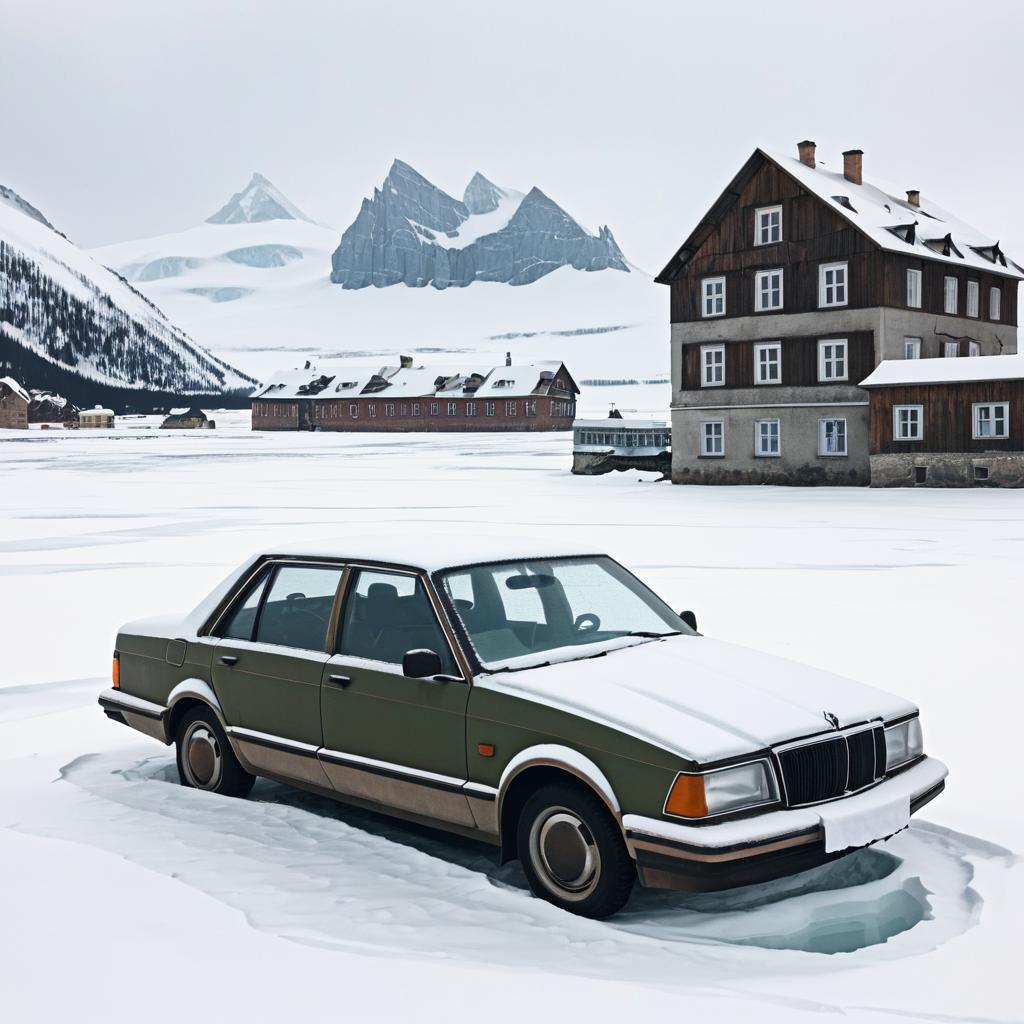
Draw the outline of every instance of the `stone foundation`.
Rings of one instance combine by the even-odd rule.
[[[963,453],[878,454],[870,456],[871,487],[1004,487],[1017,488],[1024,487],[1024,452],[991,454]],[[988,469],[987,478],[979,478],[978,471]],[[925,471],[923,480],[917,479],[920,468]]]

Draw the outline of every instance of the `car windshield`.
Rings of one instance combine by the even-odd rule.
[[[580,657],[599,652],[572,650],[631,637],[647,639],[695,632],[655,594],[613,560],[604,556],[585,557],[531,560],[480,565],[441,573],[441,581],[484,668],[524,667],[550,660]]]

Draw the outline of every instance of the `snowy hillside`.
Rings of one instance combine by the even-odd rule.
[[[75,394],[75,379],[106,388],[167,392],[182,395],[217,395],[250,388],[252,379],[198,347],[144,296],[57,231],[40,212],[7,187],[0,190],[0,346],[5,364],[26,378],[25,384],[55,384]],[[52,376],[54,380],[36,380],[40,375]]]
[[[254,176],[253,182],[207,222],[181,232],[95,249],[96,259],[116,269],[203,345],[262,378],[300,360],[367,359],[407,352],[426,358],[441,353],[464,353],[499,362],[509,350],[517,361],[565,358],[577,379],[664,377],[668,368],[668,293],[643,272],[581,273],[564,265],[524,288],[482,281],[469,288],[345,288],[331,283],[332,257],[341,232],[303,218],[297,207],[265,179]],[[450,200],[471,213],[444,237],[447,249],[463,252],[481,238],[499,233],[526,200],[522,193],[496,187],[479,174],[468,185],[463,202]],[[261,217],[268,207],[258,196],[269,195],[284,212],[273,219],[240,219],[233,213],[244,206]]]

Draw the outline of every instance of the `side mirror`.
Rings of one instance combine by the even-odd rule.
[[[421,679],[441,674],[443,670],[441,658],[435,651],[428,649],[415,649],[405,653],[402,660],[403,675],[407,677]]]
[[[696,632],[698,631],[697,619],[695,613],[690,610],[679,612],[679,617]]]

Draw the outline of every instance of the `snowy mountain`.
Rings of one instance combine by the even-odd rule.
[[[273,220],[310,220],[271,183],[259,173],[254,173],[249,183],[241,192],[234,194],[225,206],[207,219],[207,223],[217,224],[257,223]]]
[[[593,236],[536,186],[526,195],[496,186],[477,171],[467,186],[462,200],[454,199],[401,160],[395,160],[382,186],[363,202],[359,214],[344,234],[332,258],[331,280],[347,288],[384,287],[400,283],[415,287],[463,287],[480,280],[525,286],[565,265],[584,271],[616,270],[628,272],[628,265],[608,226]]]
[[[158,308],[119,276],[86,254],[53,227],[42,213],[9,188],[0,187],[0,365],[28,386],[55,388],[77,403],[86,404],[95,399],[138,408],[163,401],[167,396],[220,396],[245,393],[251,388],[252,379],[194,344],[188,336],[170,322]]]

